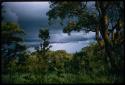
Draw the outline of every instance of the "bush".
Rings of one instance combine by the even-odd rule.
[[[2,75],[2,81],[5,83],[20,84],[24,83],[31,84],[41,84],[45,83],[46,84],[50,83],[57,84],[64,84],[69,83],[67,84],[82,83],[113,83],[117,82],[118,83],[122,83],[124,80],[124,78],[122,74],[122,66],[118,66],[118,65],[122,65],[122,60],[120,64],[119,60],[115,68],[117,70],[113,72],[109,71],[107,61],[106,63],[105,56],[106,58],[104,49],[99,49],[97,44],[91,44],[91,45],[72,55],[69,54],[64,51],[57,51],[53,52],[53,51],[48,52],[47,57],[47,62],[44,62],[44,59],[40,60],[39,59],[37,56],[37,53],[35,53],[26,58],[26,62],[25,64],[21,64],[19,63],[15,60],[11,61],[8,65],[8,73]],[[113,54],[116,54],[115,57],[119,57],[122,58],[121,56],[123,55],[119,54],[118,56],[118,53],[113,51]],[[120,73],[121,71],[121,75]]]

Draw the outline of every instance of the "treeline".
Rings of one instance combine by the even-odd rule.
[[[7,69],[6,67],[7,72],[3,74],[2,75],[2,81],[5,83],[27,83],[31,84],[36,83],[34,84],[50,83],[54,83],[58,84],[65,83],[120,83],[124,82],[124,75],[122,74],[122,70],[121,68],[123,64],[121,62],[125,61],[123,60],[121,60],[116,68],[117,69],[120,69],[119,72],[117,70],[114,72],[110,72],[108,69],[107,61],[106,63],[105,60],[104,49],[99,51],[98,45],[97,44],[93,44],[90,46],[85,48],[79,52],[74,54],[75,55],[69,54],[68,54],[64,51],[58,51],[52,52],[54,51],[48,51],[46,58],[45,60],[40,54],[39,56],[41,56],[41,60],[40,61],[38,56],[36,55],[39,55],[35,52],[29,55],[28,54],[26,59],[25,57],[25,63],[21,63],[16,60],[17,59],[11,60],[7,65]],[[120,56],[121,56],[121,54],[115,53],[117,57]]]

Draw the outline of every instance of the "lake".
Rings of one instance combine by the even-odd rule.
[[[64,43],[66,42],[56,43],[51,42],[50,45],[53,46],[49,49],[53,51],[60,50],[64,50],[69,53],[73,53],[78,52],[83,48],[89,45],[91,43],[96,41],[93,39],[90,40],[80,41],[68,42]],[[29,41],[25,42],[26,45],[28,49],[27,50],[31,52],[34,52],[35,50],[36,45],[38,47],[40,43],[39,41],[32,41],[28,42]]]

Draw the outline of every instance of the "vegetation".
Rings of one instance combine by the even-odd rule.
[[[20,60],[25,53],[25,47],[22,42],[23,42],[23,38],[21,36],[25,35],[24,34],[24,33],[19,27],[19,26],[14,23],[2,23],[1,26],[2,35],[1,36],[1,48],[2,62],[2,72],[6,72],[7,71],[3,68],[8,68],[6,67],[9,62],[10,61],[17,58]]]
[[[69,33],[74,30],[75,31],[86,30],[88,33],[88,31],[92,31],[96,32],[96,39],[100,47],[102,48],[104,47],[107,55],[105,56],[107,60],[106,59],[107,63],[110,63],[111,67],[115,67],[114,61],[114,57],[112,57],[112,50],[116,49],[115,46],[119,46],[117,45],[123,43],[124,38],[123,37],[124,32],[123,34],[124,23],[123,25],[124,19],[124,13],[122,12],[124,8],[123,3],[122,1],[118,1],[112,2],[114,1],[109,2],[105,1],[95,1],[95,8],[94,12],[90,12],[90,11],[87,7],[87,1],[81,2],[74,2],[70,1],[58,2],[54,1],[56,2],[52,2],[50,6],[51,8],[51,9],[47,14],[49,17],[50,22],[53,18],[55,20],[59,18],[62,20],[68,18],[69,18],[68,24],[67,25],[64,29],[63,31],[67,33]],[[99,32],[100,34],[102,36],[99,36]],[[115,29],[116,31],[116,32],[114,31]],[[75,20],[74,18],[75,16]],[[113,70],[112,68],[111,70]]]
[[[48,29],[40,29],[39,32],[40,44],[40,48],[38,47],[36,52],[30,53],[29,55],[25,49],[25,46],[21,43],[23,43],[23,38],[21,37],[24,33],[23,32],[18,26],[17,24],[13,23],[7,23],[5,22],[1,24],[2,34],[2,47],[1,51],[2,59],[2,83],[18,84],[22,83],[31,84],[36,84],[51,83],[58,84],[71,83],[69,84],[80,83],[123,83],[124,81],[124,53],[123,42],[124,38],[123,33],[123,25],[124,27],[123,20],[124,14],[122,10],[123,10],[123,3],[119,1],[118,3],[117,1],[106,3],[108,2],[95,1],[96,12],[89,13],[88,9],[86,7],[87,2],[69,2],[65,1],[63,2],[52,2],[50,11],[47,13],[49,17],[50,20],[55,19],[59,17],[61,19],[70,18],[74,17],[77,18],[77,21],[73,20],[69,22],[63,31],[67,33],[69,33],[73,30],[78,31],[83,30],[96,32],[96,38],[97,42],[96,43],[92,43],[87,47],[84,48],[79,52],[72,54],[70,54],[63,50],[53,51],[48,50],[51,46],[49,41],[50,37]],[[102,38],[100,38],[99,34],[100,32],[100,34]],[[109,26],[110,23],[113,26]],[[85,29],[82,28],[84,27]]]
[[[107,70],[113,73],[115,72],[119,72],[115,74],[119,74],[118,75],[121,73],[120,69],[124,70],[123,69],[123,67],[117,68],[118,62],[119,62],[120,67],[123,63],[124,62],[120,62],[119,59],[123,59],[124,54],[123,53],[123,47],[124,35],[123,31],[124,27],[123,21],[124,23],[124,13],[122,12],[124,8],[123,3],[122,1],[109,1],[111,2],[103,1],[95,1],[93,4],[95,5],[95,9],[92,11],[89,10],[89,8],[87,8],[88,3],[87,1],[79,2],[66,1],[62,2],[54,1],[56,2],[52,2],[50,6],[51,10],[46,14],[49,16],[50,23],[52,19],[53,20],[57,20],[58,18],[62,20],[61,21],[68,18],[69,19],[68,22],[67,26],[64,28],[63,32],[69,33],[74,30],[75,31],[85,30],[86,32],[90,31],[94,31],[96,34],[96,39],[100,48],[105,50],[103,54],[105,55],[104,58],[105,62],[107,62],[108,66]],[[116,54],[114,54],[118,52],[120,52],[121,56],[116,56]],[[118,50],[120,47],[122,51]]]
[[[125,60],[119,60],[121,61],[117,63],[120,64],[114,69],[118,69],[120,70],[120,74],[118,71],[112,72],[111,73],[108,69],[107,61],[106,63],[105,60],[104,49],[100,50],[98,49],[100,49],[96,43],[95,44],[91,44],[91,45],[87,47],[82,49],[80,52],[73,54],[69,54],[62,50],[60,51],[50,51],[46,54],[48,55],[46,59],[48,61],[45,63],[43,58],[39,63],[39,59],[36,52],[34,53],[33,53],[26,58],[26,63],[24,64],[20,64],[15,60],[11,61],[8,65],[9,68],[7,68],[9,73],[4,74],[2,75],[2,79],[4,83],[25,83],[29,84],[38,83],[38,84],[45,83],[54,83],[58,84],[67,83],[73,84],[71,83],[120,83],[124,82],[124,77],[121,72],[122,72],[122,68],[121,68],[123,64],[120,63],[124,61]],[[113,54],[117,57],[122,56],[120,53],[118,56],[118,52]]]

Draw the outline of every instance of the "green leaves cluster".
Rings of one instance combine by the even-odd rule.
[[[39,62],[39,59],[35,53],[26,58],[26,62],[24,65],[18,64],[15,60],[9,64],[9,72],[11,72],[11,74],[9,74],[9,73],[3,76],[4,80],[2,81],[6,81],[5,80],[12,83],[34,83],[40,83],[38,84],[47,83],[53,83],[57,84],[62,83],[100,83],[115,83],[115,82],[119,83],[123,82],[123,78],[121,74],[114,75],[117,73],[113,72],[112,71],[112,75],[109,69],[108,71],[108,67],[107,62],[105,62],[105,58],[104,49],[100,50],[99,49],[98,45],[95,43],[96,44],[91,44],[91,45],[72,55],[73,54],[69,54],[62,50],[56,51],[48,51],[46,58],[46,62],[48,63],[44,63],[44,59],[41,60],[41,62]],[[121,69],[118,65],[116,68],[120,68]],[[117,52],[113,54],[118,54]],[[117,55],[116,55],[117,57],[119,56]],[[8,76],[10,75],[11,77]],[[13,77],[13,81],[12,79]]]
[[[39,33],[40,43],[40,50],[38,47],[38,51],[42,51],[40,52],[44,55],[42,56],[45,56],[45,52],[47,52],[51,46],[48,44],[50,43],[49,40],[50,39],[49,30],[47,29],[40,29]]]
[[[19,56],[25,54],[25,47],[23,43],[23,37],[24,33],[19,27],[16,23],[3,22],[2,24],[1,22],[1,51],[2,55],[1,53],[2,57],[2,72],[6,72],[6,66],[11,60],[16,59],[21,57]]]

